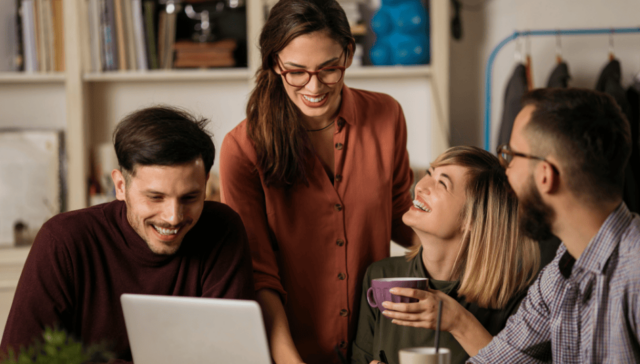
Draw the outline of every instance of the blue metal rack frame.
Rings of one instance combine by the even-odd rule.
[[[498,53],[505,45],[521,36],[547,36],[570,35],[584,35],[609,34],[640,33],[640,28],[636,27],[632,28],[596,28],[574,29],[548,30],[539,30],[517,31],[500,42],[493,50],[490,55],[485,72],[485,106],[484,129],[484,148],[489,151],[491,139],[491,100],[492,78],[492,72],[493,64]]]

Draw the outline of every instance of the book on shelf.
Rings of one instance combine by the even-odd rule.
[[[114,0],[98,0],[99,2],[102,16],[101,17],[102,37],[105,63],[104,70],[116,70],[119,68],[118,63],[118,49],[116,39],[115,17],[114,10]]]
[[[55,65],[54,70],[57,72],[65,72],[65,62],[64,39],[63,5],[63,0],[52,0],[52,17],[53,35],[54,65]]]
[[[135,48],[137,64],[137,68],[141,70],[147,70],[148,68],[147,54],[146,50],[144,28],[144,22],[142,10],[142,5],[141,0],[132,0],[132,8],[133,24],[135,40]]]
[[[115,27],[116,33],[116,41],[118,53],[118,69],[122,71],[128,69],[127,64],[126,48],[125,39],[125,32],[123,16],[122,5],[123,0],[113,0],[114,6]]]
[[[19,43],[18,41],[19,37],[18,30],[19,22],[17,7],[18,5],[15,0],[5,0],[2,7],[0,7],[0,23],[6,32],[0,39],[0,72],[10,72],[15,70],[20,67],[18,63],[20,61],[15,57],[18,51]]]
[[[25,64],[24,68],[26,72],[38,72],[39,70],[37,51],[37,46],[35,18],[35,5],[34,0],[22,0],[21,6],[22,20],[23,47]]]
[[[155,2],[152,0],[145,0],[144,3],[144,25],[145,29],[146,51],[148,62],[149,69],[158,69],[159,67],[158,59],[157,55],[155,31]]]
[[[137,54],[135,40],[134,30],[133,25],[132,6],[133,2],[130,0],[122,0],[122,5],[123,21],[125,36],[125,50],[127,58],[127,70],[134,70],[138,69],[137,64]]]

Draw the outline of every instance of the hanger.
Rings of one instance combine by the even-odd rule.
[[[516,39],[515,44],[514,59],[516,63],[520,63],[523,64],[524,62],[524,58],[522,41],[522,37],[519,35]]]
[[[561,39],[560,32],[559,29],[556,33],[556,60],[557,64],[561,64],[563,61],[561,43]]]
[[[533,82],[532,70],[531,51],[531,44],[530,31],[525,32],[525,64],[528,90],[533,90],[534,87]]]
[[[614,36],[614,31],[613,28],[609,34],[609,61],[611,61],[615,60],[614,43],[614,39],[613,34]]]

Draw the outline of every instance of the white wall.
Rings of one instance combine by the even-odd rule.
[[[483,135],[485,68],[492,49],[503,39],[517,30],[544,29],[631,27],[640,27],[640,1],[634,0],[488,0],[477,8],[462,9],[464,37],[460,42],[452,40],[451,49],[451,104],[450,104],[452,145],[466,144],[483,146]],[[563,58],[567,61],[572,78],[570,86],[594,88],[599,72],[608,60],[609,35],[565,36],[561,38]],[[511,42],[502,49],[495,61],[493,70],[492,109],[492,142],[495,138],[503,106],[502,101],[506,84],[514,68],[515,42]],[[545,87],[547,79],[555,64],[556,38],[552,37],[531,37],[534,87]],[[640,34],[620,34],[614,36],[615,55],[622,63],[623,85],[627,85],[640,70]],[[464,4],[478,4],[478,1],[463,0]]]

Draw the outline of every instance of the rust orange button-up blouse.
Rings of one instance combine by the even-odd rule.
[[[373,262],[388,257],[392,235],[407,234],[401,218],[411,205],[410,187],[413,179],[406,147],[407,131],[401,106],[388,95],[348,88],[344,85],[341,105],[333,138],[335,147],[335,180],[332,184],[317,156],[309,165],[309,185],[299,184],[289,189],[266,187],[261,172],[257,170],[257,154],[247,134],[246,119],[226,135],[221,148],[220,167],[222,200],[239,213],[246,227],[251,248],[256,289],[273,289],[282,295],[293,339],[299,352],[306,363],[340,363],[334,349],[337,345],[345,355],[355,334],[363,276],[367,267]]]

